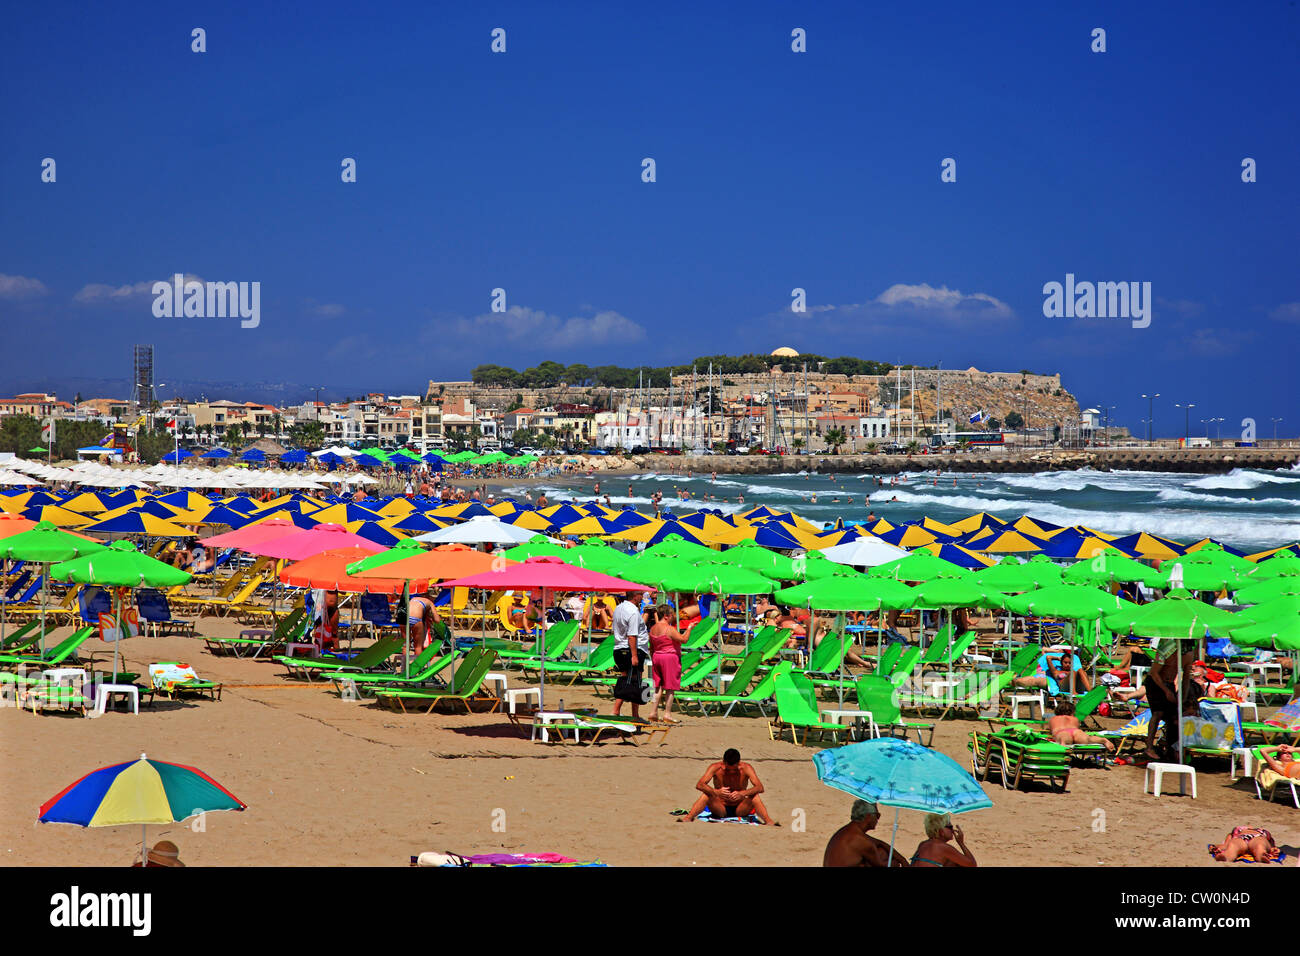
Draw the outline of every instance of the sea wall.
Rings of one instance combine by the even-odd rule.
[[[884,474],[935,469],[957,472],[1035,472],[1078,469],[1224,473],[1236,468],[1287,469],[1300,462],[1300,447],[1274,448],[1166,449],[1156,448],[1105,448],[1082,451],[1010,451],[999,454],[878,455],[702,456],[682,456],[649,455],[632,457],[633,466],[650,472],[671,470],[735,474],[767,474],[811,470],[827,473],[847,472]]]

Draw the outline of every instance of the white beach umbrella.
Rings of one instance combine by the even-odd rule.
[[[864,536],[851,541],[824,549],[821,553],[830,560],[841,564],[860,567],[874,567],[906,556],[909,552],[873,536]]]
[[[416,537],[416,541],[440,544],[450,543],[471,544],[487,543],[500,544],[517,544],[533,540],[537,536],[537,532],[503,522],[492,516],[480,515],[471,518],[464,522],[433,531]]]

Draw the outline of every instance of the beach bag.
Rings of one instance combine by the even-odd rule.
[[[1182,722],[1182,732],[1188,745],[1196,748],[1228,752],[1240,744],[1243,736],[1237,704],[1227,700],[1203,698],[1198,701],[1198,715],[1183,717]]]
[[[651,701],[653,693],[652,684],[643,677],[640,666],[632,670],[632,672],[622,675],[616,680],[614,688],[614,696],[620,700],[635,704],[647,704]]]

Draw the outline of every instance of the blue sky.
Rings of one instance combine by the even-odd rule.
[[[1293,366],[1300,323],[1296,214],[1300,201],[1296,4],[1019,6],[747,4],[702,11],[694,5],[360,5],[321,3],[304,8],[191,4],[27,5],[10,10],[1,40],[0,316],[12,346],[0,355],[0,392],[36,377],[128,376],[131,342],[155,344],[159,378],[316,382],[399,392],[420,389],[430,377],[464,377],[476,363],[669,364],[707,353],[795,349],[946,367],[1058,372],[1085,405],[1116,405],[1115,419],[1140,430],[1145,392],[1158,391],[1157,432],[1181,435],[1183,416],[1171,403],[1194,402],[1193,433],[1201,417],[1256,418],[1262,434],[1300,431]],[[236,319],[155,319],[149,285],[174,274],[262,284],[260,327],[241,330]],[[1151,282],[1152,325],[1136,330],[1127,320],[1044,318],[1042,286],[1072,273],[1080,280]],[[357,159],[357,183],[340,182],[342,158]],[[191,53],[191,28],[206,29],[207,53]],[[506,289],[507,313],[489,312],[492,289]],[[807,289],[808,312],[790,311],[793,288]],[[41,183],[42,158],[57,160],[57,182]],[[1258,182],[1241,182],[1242,158],[1256,159]],[[492,28],[506,29],[506,53],[490,52]],[[940,182],[940,162],[956,159],[957,182]],[[793,28],[807,30],[807,53],[791,52]],[[1106,53],[1090,52],[1093,28],[1106,29]],[[657,182],[641,182],[642,158],[655,159]]]

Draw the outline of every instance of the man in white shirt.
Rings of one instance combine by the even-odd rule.
[[[613,656],[615,668],[624,675],[634,674],[640,677],[645,660],[649,657],[649,639],[648,630],[634,594],[629,591],[615,608],[612,618],[612,630],[615,640]],[[631,702],[632,720],[640,721],[639,702]],[[616,698],[613,713],[615,717],[620,716],[623,701]]]

